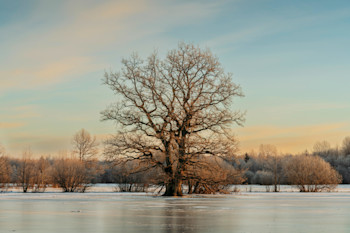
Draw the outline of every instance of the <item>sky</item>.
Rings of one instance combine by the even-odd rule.
[[[316,141],[327,140],[334,146],[340,145],[343,138],[350,135],[350,2],[346,0],[323,1],[301,0],[288,1],[270,0],[244,0],[188,1],[152,0],[104,1],[80,0],[72,1],[36,0],[30,1],[22,0],[14,1],[0,0],[0,142],[12,156],[16,156],[29,147],[37,155],[54,154],[64,150],[70,150],[72,136],[79,130],[84,128],[101,140],[116,132],[113,122],[101,122],[100,112],[117,99],[101,80],[105,71],[118,71],[121,67],[121,59],[135,52],[145,58],[155,50],[161,55],[174,48],[182,41],[210,49],[219,59],[226,72],[232,72],[234,82],[241,85],[245,98],[235,99],[232,109],[246,111],[245,127],[234,127],[235,134],[240,143],[241,152],[256,150],[260,144],[274,144],[281,153],[291,152],[295,153],[310,150]]]

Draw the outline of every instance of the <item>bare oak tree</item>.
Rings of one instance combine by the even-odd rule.
[[[84,129],[82,129],[76,133],[73,137],[72,143],[73,145],[73,152],[78,155],[79,159],[83,161],[84,160],[90,159],[97,155],[98,151],[97,146],[98,148],[98,144],[96,140],[96,136],[92,137],[89,132]]]
[[[145,62],[135,54],[129,59],[122,59],[123,69],[116,73],[111,72],[105,74],[104,83],[116,94],[119,101],[102,112],[102,120],[112,120],[119,123],[120,128],[116,137],[108,141],[109,146],[106,151],[107,156],[117,156],[127,161],[138,161],[141,167],[160,167],[164,174],[164,182],[166,189],[164,196],[182,196],[182,183],[186,178],[186,170],[200,165],[201,158],[206,155],[220,156],[224,153],[218,154],[211,145],[215,144],[219,146],[222,142],[222,136],[227,134],[234,123],[241,125],[244,119],[244,114],[239,111],[232,111],[231,105],[233,98],[243,96],[240,86],[233,83],[231,74],[224,72],[217,58],[208,50],[203,50],[190,44],[180,43],[177,49],[169,51],[164,60],[160,60],[157,54],[152,54]]]

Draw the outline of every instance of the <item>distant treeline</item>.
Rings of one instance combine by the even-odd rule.
[[[306,151],[300,155],[284,154],[285,155],[278,154],[276,147],[272,145],[261,145],[258,153],[253,152],[247,153],[238,159],[237,164],[241,169],[245,170],[246,183],[249,184],[274,185],[284,184],[299,185],[302,192],[303,191],[307,191],[307,185],[315,184],[324,182],[327,183],[337,183],[350,184],[350,137],[346,137],[343,141],[342,146],[332,148],[329,142],[325,141],[318,142],[314,145],[312,153]]]
[[[261,145],[257,153],[253,152],[240,156],[234,156],[226,160],[214,160],[208,157],[203,157],[202,160],[206,160],[206,166],[190,171],[185,177],[184,184],[188,193],[206,193],[227,192],[232,184],[258,184],[274,187],[269,191],[279,191],[279,184],[296,185],[302,192],[315,191],[331,191],[338,183],[350,184],[350,136],[343,140],[342,148],[332,148],[329,143],[325,141],[316,143],[312,153],[307,152],[297,155],[279,155],[275,146],[269,145]],[[78,155],[66,155],[59,158],[42,158],[36,159],[32,158],[30,151],[25,151],[21,159],[12,158],[4,154],[0,156],[0,190],[5,191],[10,187],[16,186],[25,192],[44,192],[47,187],[58,187],[67,192],[83,192],[90,186],[96,183],[117,183],[116,191],[144,191],[150,185],[164,186],[164,175],[161,170],[154,168],[140,169],[141,164],[137,162],[121,163],[115,160],[99,160]]]

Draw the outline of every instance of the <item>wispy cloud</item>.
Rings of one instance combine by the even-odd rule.
[[[27,148],[31,148],[31,150],[35,156],[39,156],[43,154],[49,154],[56,153],[60,150],[70,150],[71,145],[69,137],[62,136],[48,135],[35,135],[31,133],[25,132],[19,132],[7,138],[6,144],[6,148],[9,153],[13,156],[17,156],[21,154],[21,152]]]
[[[21,127],[25,124],[24,123],[18,122],[0,122],[0,129],[4,129],[17,128]]]
[[[88,58],[80,57],[67,57],[66,59],[49,62],[44,61],[30,67],[25,67],[25,65],[22,67],[10,70],[1,70],[0,73],[1,78],[0,83],[0,89],[18,89],[39,88],[51,84],[55,84],[59,82],[68,80],[76,75],[80,75],[83,73],[93,71],[96,66]],[[26,80],[25,82],[22,80]]]
[[[66,1],[51,16],[47,14],[47,4],[38,5],[32,12],[28,21],[24,20],[13,25],[7,25],[2,28],[4,34],[14,34],[15,30],[22,33],[27,37],[20,41],[5,41],[8,46],[0,49],[8,55],[6,60],[0,64],[0,92],[12,89],[35,88],[53,84],[82,76],[90,72],[105,69],[108,62],[100,54],[111,54],[115,51],[120,56],[125,48],[131,48],[134,40],[140,42],[150,36],[154,36],[172,27],[195,22],[214,13],[220,3],[200,2],[164,3],[160,1],[102,1],[96,2],[74,1]],[[45,20],[50,21],[51,28],[41,22]],[[39,26],[32,30],[33,24],[37,25],[40,21]],[[159,45],[162,38],[159,36]]]
[[[11,109],[9,114],[10,114],[9,118],[16,119],[21,119],[26,120],[30,118],[35,118],[43,116],[41,115],[37,105],[18,105],[20,106],[16,106]]]

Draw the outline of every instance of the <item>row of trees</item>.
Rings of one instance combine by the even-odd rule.
[[[85,162],[75,158],[68,158],[68,157],[56,159],[47,158],[33,159],[29,157],[28,158],[29,152],[25,152],[26,157],[19,159],[11,159],[8,157],[0,156],[0,187],[3,191],[10,187],[20,187],[25,192],[31,191],[32,192],[44,192],[46,188],[50,186],[63,188],[61,189],[66,192],[84,191],[94,180],[97,174],[95,164],[94,167],[90,166],[91,163]]]
[[[278,192],[280,184],[284,184],[295,185],[302,192],[330,191],[335,188],[338,184],[342,182],[342,176],[327,162],[317,155],[305,154],[298,155],[281,155],[278,157],[274,157],[270,156],[263,158],[260,156],[251,155],[251,156],[246,155],[245,159],[240,159],[242,163],[239,165],[246,168],[245,176],[247,179],[246,184],[255,184],[266,185],[269,191],[269,186],[273,186],[273,191]]]
[[[283,154],[279,154],[276,147],[272,145],[261,145],[258,153],[252,152],[243,156],[238,159],[238,163],[240,168],[245,170],[246,183],[250,184],[273,185],[275,191],[279,191],[279,184],[290,184],[298,186],[301,191],[314,191],[329,190],[335,187],[335,184],[341,183],[350,184],[350,137],[346,137],[343,141],[342,146],[332,148],[329,142],[323,141],[315,143],[313,153],[306,152],[299,155]]]
[[[164,178],[166,175],[163,170],[156,166],[152,168],[146,166],[138,160],[125,161],[124,159],[115,159],[102,161],[97,159],[98,149],[98,144],[96,138],[92,136],[86,130],[82,129],[73,136],[72,141],[72,149],[71,153],[65,152],[61,152],[57,158],[43,157],[35,159],[29,149],[23,151],[21,159],[16,159],[6,156],[5,150],[1,146],[0,163],[0,187],[3,191],[10,186],[22,187],[23,192],[43,192],[49,186],[59,187],[66,192],[83,192],[94,183],[117,183],[116,191],[145,191],[149,185],[156,185],[160,187],[160,192],[166,185]],[[225,192],[228,186],[232,184],[243,182],[243,171],[234,168],[228,161],[212,156],[207,156],[198,160],[197,166],[186,172],[184,180],[188,186],[188,193],[206,193]],[[109,158],[110,148],[108,145],[106,149],[107,158]]]
[[[24,151],[22,159],[17,159],[5,156],[0,156],[0,190],[5,191],[9,188],[19,187],[25,192],[43,192],[49,187],[59,187],[65,192],[83,192],[88,188],[95,183],[116,183],[116,191],[126,191],[130,192],[139,191],[147,191],[147,187],[151,185],[158,186],[160,191],[165,187],[164,180],[164,175],[159,168],[140,170],[140,164],[136,163],[123,163],[94,160],[81,160],[77,157],[65,154],[61,154],[59,158],[47,158],[41,157],[37,159],[32,158],[30,151]],[[219,161],[208,161],[212,168],[203,170],[198,169],[191,171],[190,179],[186,180],[186,185],[188,185],[188,193],[208,193],[225,192],[231,184],[240,183],[243,181],[242,171],[233,169],[227,162],[221,161],[221,163],[225,163],[226,168],[222,169],[218,169]],[[217,174],[216,169],[220,170]]]
[[[98,164],[97,158],[98,150],[98,144],[95,137],[91,136],[85,129],[82,129],[74,135],[72,139],[72,145],[73,149],[70,155],[66,152],[61,152],[58,159],[54,159],[41,157],[40,159],[34,159],[30,149],[25,150],[22,154],[22,159],[11,159],[6,156],[5,149],[0,146],[0,188],[5,189],[10,185],[20,186],[25,193],[29,190],[33,192],[43,192],[50,185],[61,187],[65,192],[84,191],[95,178],[97,174]]]
[[[298,155],[279,155],[275,146],[269,145],[261,145],[258,153],[252,153],[241,156],[234,156],[229,160],[224,160],[213,157],[201,158],[202,163],[206,166],[187,171],[183,184],[187,193],[206,193],[228,192],[230,187],[234,184],[246,183],[273,186],[275,192],[279,191],[279,184],[288,184],[297,186],[303,192],[331,191],[339,182],[348,183],[350,163],[350,155],[341,154],[344,150],[332,153],[328,153],[326,157],[321,157],[317,149],[312,153],[305,153]],[[0,158],[0,187],[3,191],[10,186],[16,186],[22,188],[23,192],[43,192],[48,186],[59,187],[66,192],[83,192],[94,183],[117,183],[116,191],[146,191],[149,185],[157,185],[160,191],[165,185],[163,171],[155,166],[152,170],[144,166],[136,160],[127,162],[121,160],[103,161],[94,159],[82,160],[77,156],[62,154],[57,158],[45,158],[33,159],[29,151],[24,151],[22,159],[7,158],[2,151]],[[327,159],[333,163],[327,162]]]

